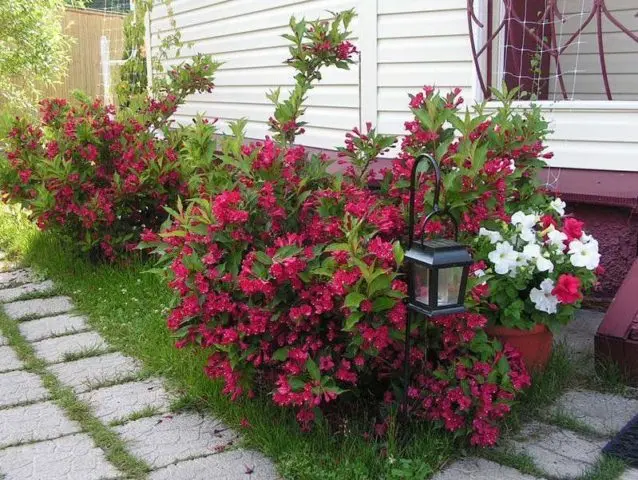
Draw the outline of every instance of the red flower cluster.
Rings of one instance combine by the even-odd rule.
[[[509,411],[517,393],[531,384],[531,380],[526,370],[519,353],[508,346],[503,347],[497,342],[488,340],[482,328],[486,323],[486,318],[476,314],[464,314],[434,318],[432,323],[441,329],[442,343],[436,352],[437,358],[433,371],[430,375],[418,375],[415,379],[415,388],[410,389],[410,397],[415,413],[427,419],[439,422],[447,431],[464,433],[469,436],[471,445],[494,446],[500,434],[498,423]]]

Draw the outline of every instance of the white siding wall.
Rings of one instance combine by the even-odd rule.
[[[381,132],[397,134],[404,133],[403,123],[410,118],[408,93],[417,93],[426,85],[433,85],[442,89],[462,87],[468,100],[472,98],[473,67],[469,39],[466,11],[466,0],[378,0],[378,124]]]
[[[264,95],[266,90],[280,85],[285,88],[293,86],[292,69],[281,64],[287,57],[286,41],[279,35],[285,32],[290,15],[312,19],[332,11],[355,7],[358,13],[353,26],[357,44],[362,50],[361,63],[348,72],[335,69],[327,71],[321,84],[310,94],[308,110],[304,118],[311,126],[299,140],[306,145],[331,149],[343,142],[345,131],[366,121],[376,121],[381,132],[403,134],[403,123],[410,118],[407,93],[416,93],[425,85],[434,85],[443,89],[462,87],[468,105],[477,92],[472,90],[475,78],[469,43],[465,0],[172,0],[175,17],[185,42],[194,41],[193,49],[183,48],[182,57],[186,58],[196,52],[208,53],[225,62],[216,79],[217,88],[210,94],[193,96],[177,114],[178,121],[187,122],[198,112],[210,118],[219,117],[222,127],[228,120],[249,117],[248,137],[261,138],[268,133],[266,122],[273,109]],[[638,171],[638,102],[545,102],[547,116],[555,132],[548,143],[556,155],[552,162],[555,167]],[[156,52],[159,36],[171,31],[165,8],[158,4],[151,16],[151,44]],[[632,69],[638,65],[636,61],[618,68]],[[609,0],[624,5],[637,0]],[[614,65],[624,63],[620,60],[614,60]]]
[[[282,85],[282,97],[294,83],[294,70],[282,64],[288,56],[287,41],[280,36],[287,32],[290,15],[310,19],[329,16],[328,11],[338,11],[358,6],[358,0],[225,0],[172,0],[174,18],[181,33],[183,42],[194,42],[192,49],[182,48],[181,59],[188,58],[194,53],[211,53],[218,60],[224,62],[216,77],[216,87],[211,94],[193,95],[175,117],[179,122],[188,122],[199,112],[210,118],[219,118],[219,125],[223,127],[230,119],[249,118],[247,135],[252,138],[263,138],[268,132],[267,121],[273,111],[273,106],[265,96],[268,90]],[[359,125],[359,67],[355,65],[349,72],[335,68],[327,70],[321,82],[309,95],[309,106],[303,119],[310,123],[302,141],[308,145],[329,148],[342,143],[345,131]],[[151,43],[156,53],[160,35],[170,33],[170,24],[164,7],[160,4],[154,8],[151,17]],[[352,27],[357,41],[358,19],[354,19]],[[169,59],[164,63],[171,64],[178,63],[177,59]]]

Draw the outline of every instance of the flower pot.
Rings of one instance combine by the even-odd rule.
[[[489,336],[496,338],[504,344],[507,343],[519,350],[526,366],[529,371],[533,371],[544,370],[548,362],[551,355],[553,344],[553,334],[545,325],[537,324],[530,330],[525,330],[500,326],[489,326],[484,329]]]

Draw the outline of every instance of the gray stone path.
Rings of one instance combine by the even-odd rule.
[[[638,399],[586,390],[570,390],[558,399],[548,411],[548,417],[523,426],[521,431],[506,437],[499,448],[504,455],[521,454],[532,460],[537,469],[547,478],[558,479],[578,479],[589,473],[602,456],[601,450],[611,438],[638,413]],[[514,469],[480,458],[464,458],[453,463],[435,476],[433,480],[533,480],[538,477],[526,475]],[[593,368],[593,338],[604,314],[586,310],[578,313],[576,318],[559,336],[557,340],[566,342],[574,354],[574,359],[584,371]],[[551,415],[568,420],[579,427],[578,432],[552,425]],[[627,468],[619,480],[638,480],[638,469]]]
[[[237,479],[272,480],[279,478],[272,463],[260,453],[240,448],[238,435],[214,418],[190,412],[169,413],[173,396],[165,388],[162,379],[143,377],[141,364],[136,360],[113,351],[99,334],[91,330],[85,318],[74,312],[73,302],[68,297],[30,298],[35,295],[50,295],[54,285],[49,281],[38,281],[38,276],[26,268],[0,273],[0,303],[7,317],[16,322],[19,332],[62,385],[71,388],[77,399],[87,405],[95,417],[123,439],[129,452],[148,466],[147,478],[178,480],[233,480]],[[57,405],[38,374],[27,371],[4,335],[0,331],[0,480],[67,480],[118,479],[124,477],[77,422],[70,420],[61,406]],[[20,300],[27,294],[30,299]]]

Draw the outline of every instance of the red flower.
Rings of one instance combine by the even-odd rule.
[[[581,279],[570,274],[561,274],[559,277],[555,287],[552,291],[552,294],[556,296],[561,303],[567,304],[571,304],[581,299],[583,294],[580,292],[581,284]]]
[[[583,229],[584,223],[574,218],[568,218],[564,220],[563,231],[567,236],[567,241],[568,243],[575,239],[580,239],[583,233]]]

